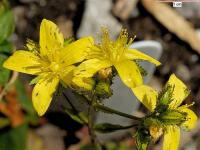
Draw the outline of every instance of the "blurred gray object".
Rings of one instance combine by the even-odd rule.
[[[199,2],[187,3],[188,2],[183,3],[182,7],[180,8],[175,8],[178,12],[186,18],[189,19],[193,18],[197,18],[200,19],[200,0]]]
[[[98,32],[99,34],[99,28],[100,30],[102,26],[105,26],[109,28],[110,33],[111,37],[116,37],[119,33],[122,27],[120,23],[115,19],[111,13],[112,4],[112,0],[86,0],[86,5],[84,14],[82,20],[80,28],[79,28],[77,36],[80,37],[91,35],[96,36]]]
[[[119,77],[115,77],[114,82],[112,86],[113,92],[113,96],[108,99],[104,101],[105,106],[108,106],[112,108],[123,112],[129,114],[133,114],[137,110],[139,106],[139,102],[133,94],[131,90],[123,84]],[[135,43],[130,46],[130,48],[134,48],[139,50],[151,56],[156,59],[159,59],[162,53],[162,47],[160,43],[155,41],[141,41],[139,42],[133,42]],[[122,117],[115,115],[107,114],[101,112],[97,114],[96,123],[108,123],[124,125],[130,125],[132,122],[132,120]],[[155,70],[155,65],[152,64],[148,62],[142,62],[141,65],[148,73],[148,74],[144,79],[144,83],[147,84],[150,80]],[[119,131],[112,133],[106,134],[106,136],[103,134],[98,134],[98,137],[102,140],[107,140],[115,138],[119,138],[119,137],[124,135],[127,131],[128,130],[122,130],[124,131]]]

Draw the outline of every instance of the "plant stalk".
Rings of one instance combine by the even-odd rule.
[[[141,119],[141,118],[128,114],[121,112],[117,110],[111,108],[103,105],[101,104],[96,103],[96,104],[93,105],[96,109],[104,111],[109,113],[116,114],[120,116],[125,117],[131,119],[140,121]]]
[[[88,124],[89,132],[91,140],[91,142],[92,146],[96,149],[94,150],[101,150],[101,147],[97,139],[94,128],[94,122],[95,114],[95,110],[93,106],[93,105],[95,102],[96,101],[95,96],[95,92],[93,91],[91,95],[91,104],[89,106],[88,115],[89,113],[88,120]]]

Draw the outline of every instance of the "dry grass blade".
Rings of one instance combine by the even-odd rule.
[[[197,34],[197,33],[190,23],[182,16],[172,8],[166,4],[157,2],[154,0],[141,0],[142,3],[146,10],[150,13],[165,27],[171,32],[175,34],[182,40],[186,42],[196,51],[200,54],[200,39]]]
[[[13,72],[13,73],[9,81],[5,86],[0,92],[0,102],[2,99],[6,94],[10,86],[15,82],[17,78],[19,73],[17,72]]]

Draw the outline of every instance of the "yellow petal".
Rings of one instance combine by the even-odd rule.
[[[133,88],[142,84],[143,82],[142,77],[140,73],[140,71],[138,67],[135,62],[127,60],[119,62],[114,65],[121,79],[124,83],[126,85],[131,88]]]
[[[41,66],[40,60],[41,61],[39,57],[30,52],[21,50],[17,50],[19,51],[14,52],[14,54],[7,59],[4,63],[3,66],[6,68],[20,72],[30,74],[36,74],[42,71],[40,70]]]
[[[33,105],[39,115],[42,116],[47,110],[50,104],[53,97],[53,95],[56,90],[57,86],[59,82],[59,79],[55,77],[56,78],[44,78],[39,81],[35,86],[33,90],[32,97]]]
[[[169,79],[167,83],[169,85],[173,87],[174,89],[172,95],[172,97],[173,101],[169,104],[169,108],[177,108],[183,101],[188,95],[189,93],[187,88],[185,84],[173,74],[172,74]]]
[[[112,65],[109,61],[96,59],[90,59],[88,60],[87,60],[80,64],[74,71],[74,75],[78,77],[92,77],[95,73],[104,68],[110,67]]]
[[[64,43],[64,39],[62,33],[61,34],[57,26],[57,25],[50,21],[46,19],[43,19],[40,28],[40,51],[41,55],[51,57],[53,57],[55,51],[63,47]]]
[[[92,47],[94,43],[94,39],[91,37],[85,37],[83,38],[82,38],[68,45],[61,50],[61,54],[62,62],[66,64],[66,65],[70,65],[75,63],[80,62],[85,59],[86,55],[87,55],[87,51]]]
[[[186,121],[180,126],[182,126],[184,130],[189,131],[195,127],[197,122],[197,118],[198,119],[196,114],[191,110],[183,106],[178,108],[180,109],[179,110],[183,112],[187,113]]]
[[[86,78],[82,77],[78,78],[79,77],[75,78],[74,77],[73,82],[76,86],[80,86],[79,87],[84,89],[87,90],[92,90],[94,86],[95,81],[91,78]]]
[[[76,67],[72,65],[70,66],[65,67],[63,72],[65,73],[61,75],[61,79],[64,83],[66,87],[67,84],[69,87],[72,82],[73,76],[73,71]]]
[[[156,106],[157,99],[158,93],[157,91],[150,87],[146,85],[142,85],[134,88],[132,88],[132,90],[134,94],[141,102],[142,103],[143,103],[146,108],[152,112],[153,112]]]
[[[164,150],[178,150],[180,138],[180,128],[175,126],[168,126],[167,125],[166,130],[164,134],[163,149]]]
[[[143,60],[148,61],[156,65],[157,66],[161,65],[161,63],[157,60],[148,55],[141,52],[135,49],[129,49],[125,54],[126,57],[131,60],[138,60],[136,59],[141,60]]]

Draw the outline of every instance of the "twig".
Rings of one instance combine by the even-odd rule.
[[[109,107],[99,104],[95,104],[94,106],[96,109],[105,111],[109,113],[116,114],[120,116],[122,116],[130,119],[137,120],[138,120],[138,121],[142,119],[135,116],[121,112],[117,110],[109,108]]]
[[[9,81],[2,90],[0,94],[0,100],[1,102],[3,98],[7,93],[7,92],[11,85],[15,82],[17,78],[19,73],[14,71],[13,72],[13,73]]]

